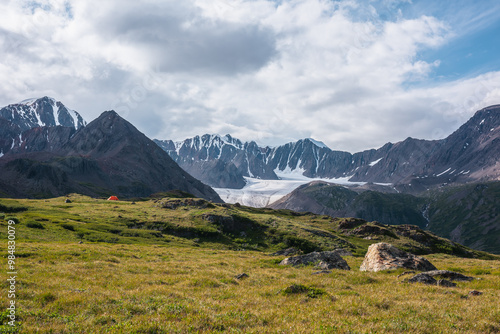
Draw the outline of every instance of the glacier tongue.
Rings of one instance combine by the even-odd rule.
[[[299,170],[290,171],[282,171],[276,170],[280,180],[267,180],[245,177],[247,183],[245,187],[241,189],[217,188],[213,188],[226,203],[239,203],[246,206],[255,207],[265,207],[285,196],[300,186],[313,181],[322,181],[334,183],[342,185],[362,185],[367,182],[352,182],[348,181],[349,177],[334,179],[309,178],[302,175]]]

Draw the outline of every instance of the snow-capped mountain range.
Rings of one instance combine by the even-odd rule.
[[[283,196],[300,185],[316,180],[326,180],[334,183],[360,185],[367,184],[377,184],[385,187],[385,191],[417,193],[442,185],[477,181],[496,180],[500,178],[500,104],[479,110],[471,119],[446,139],[433,141],[410,138],[398,143],[388,143],[382,147],[353,154],[346,152],[332,150],[322,143],[309,138],[276,147],[260,147],[255,141],[243,142],[229,135],[203,135],[176,142],[169,140],[155,140],[181,167],[197,178],[215,188],[224,200],[255,206],[261,206]]]
[[[76,130],[80,129],[86,125],[86,123],[80,114],[73,110],[68,108],[61,102],[49,97],[41,97],[43,98],[25,100],[19,103],[9,105],[0,109],[0,157],[9,151],[22,145],[23,141],[22,133],[30,129],[41,127],[53,127],[60,126]]]
[[[332,150],[323,143],[310,137],[275,147],[261,147],[255,141],[243,142],[229,135],[203,135],[176,142],[169,140],[154,140],[179,165],[191,175],[214,188],[224,200],[255,206],[265,206],[287,194],[302,184],[318,180],[390,192],[418,193],[428,189],[447,185],[500,179],[500,104],[480,110],[466,123],[446,139],[432,141],[409,138],[397,143],[388,143],[381,148],[352,153]],[[86,127],[86,123],[79,114],[53,98],[43,97],[9,105],[0,109],[0,158],[7,155],[43,152],[58,155],[60,151],[75,134]],[[81,142],[82,147],[90,144]]]

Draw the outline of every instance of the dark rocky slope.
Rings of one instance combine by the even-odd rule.
[[[194,178],[180,168],[162,149],[113,111],[107,111],[91,123],[75,132],[73,128],[59,127],[48,128],[44,127],[32,128],[22,133],[12,149],[0,159],[0,183],[3,196],[24,197],[51,197],[74,192],[95,196],[105,196],[113,194],[125,197],[146,196],[153,193],[177,189],[191,193],[196,196],[219,202],[220,198],[212,189]]]
[[[392,194],[360,189],[353,190],[340,186],[323,182],[313,182],[302,186],[280,200],[269,206],[274,209],[288,209],[300,212],[312,212],[316,214],[325,214],[334,217],[354,217],[372,221],[377,221],[391,225],[411,224],[427,229],[440,236],[476,249],[493,253],[500,254],[500,215],[498,203],[500,203],[500,181],[471,184],[434,190],[418,196],[407,194]]]

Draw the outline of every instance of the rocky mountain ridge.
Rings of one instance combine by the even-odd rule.
[[[210,135],[197,136],[180,142],[155,140],[181,167],[213,187],[240,189],[245,186],[244,177],[271,180],[279,179],[279,174],[285,172],[297,172],[308,178],[334,179],[347,177],[350,181],[389,184],[400,192],[418,193],[443,184],[493,180],[500,179],[500,104],[480,110],[467,122],[455,132],[443,140],[424,140],[409,138],[397,143],[388,143],[382,147],[353,154],[346,152],[332,150],[321,143],[311,139],[305,139],[275,147],[260,147],[253,141],[244,143],[230,136]]]

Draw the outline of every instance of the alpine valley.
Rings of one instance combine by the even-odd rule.
[[[440,140],[424,140],[409,138],[399,143],[388,143],[380,148],[354,153],[334,151],[321,142],[308,138],[276,147],[261,147],[254,141],[244,143],[229,135],[224,136],[207,134],[177,142],[170,140],[155,140],[184,170],[214,188],[224,201],[257,207],[268,207],[336,216],[350,216],[392,225],[413,224],[431,230],[439,235],[474,248],[500,254],[500,218],[499,214],[500,192],[500,104],[477,111],[473,117],[447,138]]]
[[[500,220],[499,216],[500,190],[500,106],[491,106],[478,111],[471,119],[447,138],[433,141],[408,138],[402,142],[385,144],[382,148],[353,153],[332,150],[320,141],[308,138],[276,147],[261,147],[255,141],[243,142],[229,135],[203,135],[177,142],[170,140],[151,140],[115,112],[107,111],[88,124],[78,113],[51,97],[23,101],[0,109],[0,196],[14,198],[49,198],[75,193],[95,197],[115,195],[127,198],[146,197],[156,193],[178,190],[214,202],[238,203],[248,206],[309,212],[337,217],[354,217],[391,225],[412,224],[475,249],[500,254]]]

